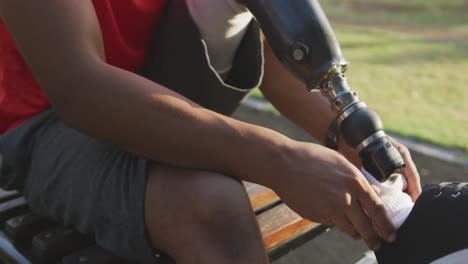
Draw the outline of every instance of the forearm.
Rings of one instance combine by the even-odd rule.
[[[251,160],[260,161],[273,154],[274,146],[281,145],[285,137],[266,129],[240,122],[203,108],[180,95],[162,86],[129,72],[102,63],[79,67],[85,71],[64,78],[64,85],[68,85],[67,92],[57,96],[51,95],[56,108],[62,118],[67,124],[103,141],[117,145],[127,150],[150,159],[179,166],[214,170],[229,174],[243,180],[249,180],[268,185],[268,179],[261,178],[260,173],[251,174]]]
[[[266,98],[286,117],[304,129],[321,143],[323,144],[329,127],[337,114],[332,111],[328,99],[322,95],[319,91],[310,92],[306,89],[305,84],[297,79],[285,69],[278,60],[269,46],[265,43],[265,74],[263,83],[261,89]],[[338,139],[338,150],[350,161],[359,168],[361,165],[361,161],[356,152],[342,140]]]
[[[322,143],[324,143],[326,132],[331,122],[335,116],[330,107],[328,100],[318,92],[311,92],[307,91],[305,84],[297,79],[284,68],[275,56],[269,46],[265,43],[265,74],[263,84],[262,82],[261,90],[264,95],[275,107],[279,111],[285,116],[292,121],[303,128],[314,137]]]

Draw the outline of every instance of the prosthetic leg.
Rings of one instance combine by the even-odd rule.
[[[402,169],[405,164],[400,154],[388,139],[383,129],[382,121],[376,113],[367,107],[365,103],[359,100],[356,93],[348,85],[344,73],[347,68],[347,63],[342,54],[341,49],[334,33],[318,1],[314,0],[240,0],[251,11],[262,29],[274,52],[284,66],[307,85],[308,90],[318,89],[330,102],[333,110],[337,115],[337,125],[347,144],[359,152],[364,168],[381,181]]]

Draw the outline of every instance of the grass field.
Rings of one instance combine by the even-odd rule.
[[[403,135],[450,147],[468,149],[468,44],[462,44],[426,41],[419,38],[376,30],[367,30],[345,27],[340,27],[337,32],[348,60],[350,61],[349,82],[364,100],[381,115],[388,130]]]
[[[328,16],[333,20],[359,22],[413,26],[428,26],[445,30],[459,32],[468,30],[468,19],[466,14],[468,10],[468,0],[381,0],[377,1],[371,0],[320,0],[321,3]]]
[[[468,18],[465,13],[468,9],[468,1],[446,0],[380,0],[378,6],[371,0],[349,1],[326,0],[321,1],[330,16],[345,55],[350,64],[348,75],[349,84],[358,92],[360,97],[380,114],[388,131],[444,146],[468,150],[468,36],[465,40],[462,34],[468,34]],[[422,36],[413,32],[389,30],[386,25],[393,26],[397,24],[426,29],[426,34]],[[443,39],[431,39],[430,33],[432,29],[442,32],[449,31],[456,34]],[[379,27],[367,27],[353,22],[371,24],[375,20]],[[370,4],[378,12],[369,12]],[[335,16],[346,12],[347,18]],[[379,12],[384,12],[388,16],[384,18]],[[435,17],[444,18],[443,21],[435,20]],[[351,21],[350,26],[342,21]],[[463,37],[451,39],[459,34]],[[254,96],[262,96],[257,91]]]

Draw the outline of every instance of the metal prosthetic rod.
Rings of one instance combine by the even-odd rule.
[[[318,89],[330,100],[332,109],[337,113],[337,122],[341,133],[347,144],[356,150],[360,155],[364,168],[380,181],[386,180],[391,174],[399,172],[405,165],[402,157],[390,141],[383,130],[383,125],[380,117],[363,102],[358,99],[356,92],[352,91],[348,85],[344,74],[345,68],[338,66],[331,68],[327,77],[320,85]]]
[[[283,65],[293,74],[305,83],[309,90],[319,89],[329,100],[333,109],[337,114],[339,128],[347,144],[357,150],[362,160],[363,166],[379,180],[384,181],[387,177],[403,168],[405,164],[400,154],[388,139],[383,129],[382,123],[378,115],[359,100],[355,92],[351,90],[347,83],[344,75],[347,63],[342,54],[341,49],[334,33],[318,1],[314,0],[240,0],[244,5],[252,12],[274,52]]]

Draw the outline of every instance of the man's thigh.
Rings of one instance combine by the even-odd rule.
[[[2,169],[0,173],[0,183],[10,182],[10,187],[22,190],[32,211],[36,213],[53,219],[63,224],[72,226],[84,233],[94,233],[98,244],[120,256],[147,262],[152,261],[155,253],[147,236],[144,224],[144,197],[148,162],[144,159],[113,146],[98,141],[64,125],[53,111],[48,111],[39,115],[0,137],[0,152],[3,156]]]

